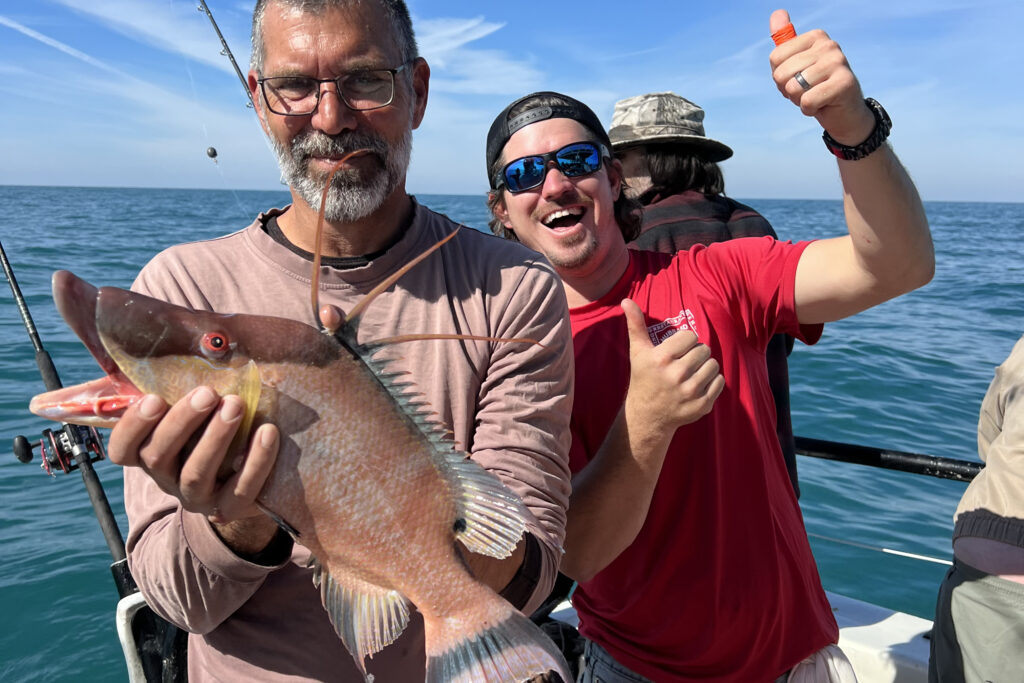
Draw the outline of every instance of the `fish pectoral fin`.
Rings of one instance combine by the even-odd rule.
[[[450,432],[438,422],[421,395],[409,389],[411,385],[400,380],[404,373],[390,371],[391,361],[372,358],[363,346],[356,351],[394,399],[405,415],[415,423],[430,442],[433,461],[450,485],[456,507],[456,517],[453,521],[454,533],[468,550],[500,559],[510,556],[524,533],[529,513],[519,497],[504,485],[497,477],[469,458],[465,453],[454,448]]]
[[[384,588],[348,575],[338,580],[318,562],[313,561],[314,583],[320,588],[323,604],[335,629],[345,646],[352,655],[361,671],[366,674],[365,658],[378,652],[396,640],[406,627],[409,619],[408,601],[399,591]]]
[[[456,536],[468,550],[500,559],[510,556],[525,531],[528,513],[521,499],[492,474],[460,452],[452,451],[448,458],[456,504],[456,519],[453,527]]]
[[[229,452],[235,452],[245,447],[248,441],[250,432],[259,404],[262,391],[262,385],[258,365],[251,359],[246,365],[240,376],[238,384],[234,391],[243,401],[244,411],[241,423],[229,448]]]

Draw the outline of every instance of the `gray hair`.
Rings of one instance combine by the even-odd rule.
[[[419,57],[418,49],[409,11],[404,0],[257,0],[253,13],[251,41],[252,49],[250,67],[260,75],[265,61],[265,45],[263,31],[263,20],[268,4],[273,3],[305,13],[319,15],[331,7],[347,8],[370,2],[377,2],[392,26],[393,34],[397,39],[402,62],[407,63]]]

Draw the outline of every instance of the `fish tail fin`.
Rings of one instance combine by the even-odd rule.
[[[566,662],[555,644],[540,628],[506,602],[507,611],[498,620],[491,620],[479,629],[447,640],[447,645],[438,650],[437,645],[446,642],[445,634],[436,632],[437,624],[425,619],[427,650],[426,683],[505,683],[525,681],[550,672],[557,673],[565,683],[572,682]]]

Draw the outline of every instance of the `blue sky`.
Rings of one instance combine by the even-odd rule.
[[[780,4],[743,0],[698,3],[662,0],[556,0],[492,3],[410,0],[420,47],[433,72],[426,120],[416,134],[407,188],[414,193],[476,194],[486,191],[483,155],[485,132],[494,116],[511,100],[534,90],[555,89],[585,100],[608,125],[616,99],[647,92],[670,89],[705,107],[707,134],[732,146],[736,155],[723,164],[729,195],[746,198],[839,198],[836,166],[820,141],[820,128],[778,94],[768,72],[768,18],[773,8],[788,8],[798,31],[822,27],[842,46],[866,94],[881,101],[894,120],[892,143],[926,200],[1024,201],[1024,61],[1019,48],[1024,6],[1019,0],[836,0]],[[207,19],[193,0],[2,0],[0,12],[0,184],[280,189],[275,163],[243,91]],[[244,73],[248,68],[251,1],[209,0],[209,5]],[[217,164],[205,155],[209,145],[219,150]]]

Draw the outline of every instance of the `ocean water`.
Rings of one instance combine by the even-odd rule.
[[[925,288],[830,326],[816,347],[797,346],[790,359],[794,426],[798,435],[927,454],[975,459],[977,410],[993,373],[1024,329],[1024,204],[926,203],[939,261],[935,279]],[[126,675],[113,621],[117,595],[109,570],[110,557],[78,473],[47,478],[37,464],[21,465],[6,447],[18,433],[34,438],[50,424],[27,413],[27,402],[42,389],[31,344],[6,284],[0,285],[0,444],[0,535],[4,561],[0,566],[0,681],[123,681]],[[161,248],[183,241],[212,237],[244,227],[257,211],[289,201],[286,192],[252,192],[29,187],[0,187],[0,236],[41,337],[66,385],[98,376],[95,364],[55,311],[49,292],[50,274],[66,268],[96,284],[128,287],[138,269]],[[928,618],[945,566],[836,542],[842,541],[949,559],[952,515],[965,484],[923,476],[800,457],[802,507],[824,584],[830,590]],[[837,235],[845,231],[840,201],[753,200],[745,200],[769,218],[781,238],[796,240]],[[472,227],[486,230],[487,213],[483,197],[427,196],[419,201]],[[96,468],[122,529],[126,533],[119,468],[103,461]]]

